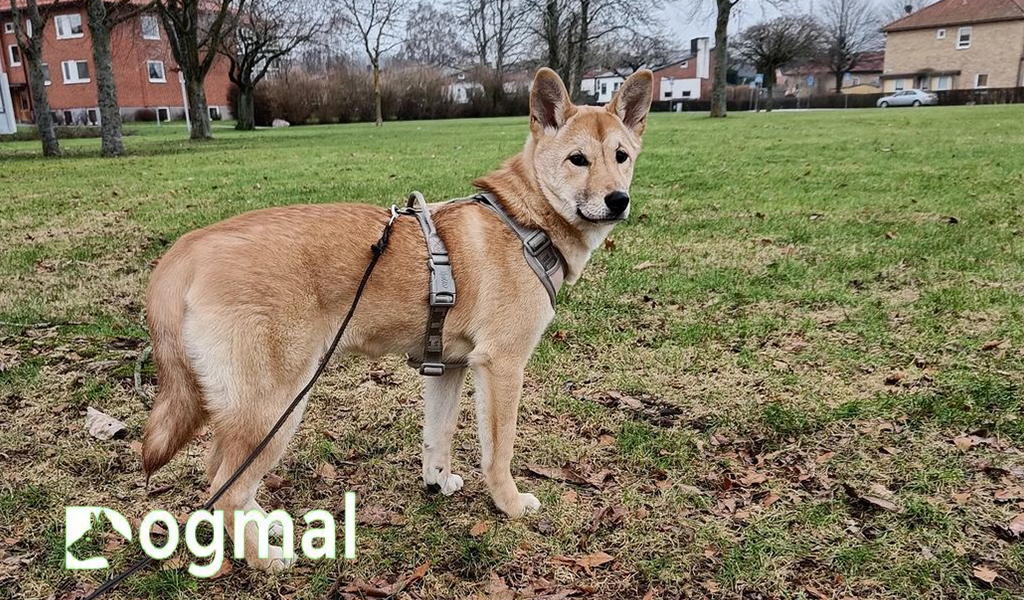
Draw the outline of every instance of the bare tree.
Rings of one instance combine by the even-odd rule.
[[[822,24],[823,44],[828,67],[835,80],[835,93],[841,93],[843,78],[849,71],[857,66],[860,58],[865,52],[878,49],[881,39],[878,20],[874,8],[869,0],[828,0],[822,10]]]
[[[878,6],[877,11],[879,22],[883,26],[903,18],[931,4],[933,0],[884,0]]]
[[[469,52],[461,43],[462,31],[457,28],[458,24],[455,15],[443,8],[439,8],[430,2],[421,0],[409,14],[405,37],[400,55],[401,59],[417,64],[438,67],[453,67]]]
[[[453,4],[455,15],[461,25],[467,29],[472,48],[472,53],[478,64],[491,70],[490,76],[486,78],[487,93],[493,105],[497,106],[503,98],[505,76],[510,65],[522,58],[527,47],[527,38],[529,30],[529,21],[532,17],[529,4],[524,0],[456,0]]]
[[[649,33],[634,31],[629,31],[622,35],[616,35],[602,44],[606,49],[601,53],[604,65],[614,73],[624,78],[645,67],[650,68],[666,64],[679,54],[678,50],[667,37],[660,32]]]
[[[381,57],[400,45],[401,41],[394,32],[399,22],[404,3],[400,0],[338,0],[341,17],[350,28],[363,47],[372,70],[374,93],[375,123],[378,127],[383,125],[382,93],[380,78]]]
[[[224,36],[231,30],[236,16],[246,9],[246,0],[157,0],[156,5],[167,35],[172,54],[181,70],[185,85],[191,124],[190,138],[194,140],[212,139],[211,123],[204,86],[205,78],[213,66]]]
[[[714,0],[716,9],[715,47],[714,56],[714,70],[712,84],[710,117],[715,118],[724,118],[727,113],[726,89],[728,72],[728,28],[732,10],[741,0]]]
[[[772,107],[772,94],[776,79],[776,71],[797,61],[809,59],[815,56],[819,50],[820,35],[817,23],[809,17],[783,16],[749,27],[740,34],[736,47],[739,55],[745,59],[763,75],[768,97],[765,108],[770,111]]]
[[[558,73],[574,98],[580,96],[580,82],[586,70],[594,65],[598,54],[594,50],[611,37],[618,35],[625,37],[634,34],[642,34],[651,30],[654,16],[662,4],[662,0],[531,0],[535,17],[535,32],[543,47],[548,66]]]
[[[112,63],[111,33],[116,26],[138,16],[153,7],[151,3],[141,4],[133,0],[118,0],[114,3],[107,0],[87,0],[86,5],[93,55],[101,131],[101,155],[105,157],[119,156],[124,153],[122,122]]]
[[[238,16],[234,27],[222,37],[219,49],[229,62],[229,79],[238,87],[237,118],[236,130],[255,130],[254,94],[256,86],[278,62],[282,58],[300,46],[311,43],[326,31],[328,25],[324,5],[317,0],[248,0],[244,13]]]
[[[23,60],[27,63],[29,90],[31,95],[35,123],[41,139],[43,155],[49,157],[59,156],[61,152],[54,121],[50,108],[46,87],[46,75],[43,69],[43,56],[45,28],[54,9],[59,8],[60,1],[48,4],[42,11],[35,0],[10,0],[16,41]]]

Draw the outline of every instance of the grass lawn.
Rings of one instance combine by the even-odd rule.
[[[467,392],[453,454],[467,486],[450,499],[420,489],[420,381],[399,359],[340,358],[316,388],[302,428],[260,502],[299,515],[312,508],[342,509],[344,490],[359,493],[358,560],[304,563],[275,578],[238,564],[214,580],[196,581],[177,560],[129,579],[112,598],[360,598],[356,584],[410,598],[518,597],[673,598],[1012,598],[1024,591],[1024,515],[1024,472],[1024,242],[1024,105],[735,115],[721,122],[694,115],[653,115],[637,170],[632,217],[595,256],[579,284],[562,292],[556,319],[529,366],[513,469],[521,489],[537,494],[542,513],[512,522],[495,513],[479,471],[472,403]],[[150,265],[180,234],[253,208],[303,202],[361,201],[386,206],[418,188],[431,200],[466,195],[471,181],[519,150],[527,131],[525,118],[295,128],[239,134],[224,128],[211,143],[188,144],[182,127],[143,127],[126,141],[131,156],[111,161],[98,158],[98,140],[71,140],[60,160],[42,160],[36,142],[0,143],[0,517],[0,598],[65,598],[110,574],[63,570],[64,505],[105,505],[135,519],[158,507],[183,516],[206,500],[204,436],[156,475],[147,497],[137,450],[148,407],[133,385],[136,360],[148,343],[139,319]],[[127,422],[126,438],[99,442],[83,429],[87,405]],[[116,568],[135,558],[135,550],[109,536],[99,541]],[[152,365],[145,362],[143,388],[155,387]]]

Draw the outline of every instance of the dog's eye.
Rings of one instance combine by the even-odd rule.
[[[574,153],[567,158],[574,165],[580,167],[585,167],[590,164],[586,157],[581,153]]]
[[[620,149],[616,153],[616,159],[619,164],[623,163],[628,160],[629,156],[626,152]]]

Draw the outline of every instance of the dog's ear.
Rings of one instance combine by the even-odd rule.
[[[530,95],[530,124],[531,130],[536,137],[543,134],[545,130],[556,130],[564,125],[567,120],[578,111],[572,102],[560,77],[552,70],[546,67],[540,69],[535,76]]]
[[[638,135],[642,135],[645,129],[647,117],[653,98],[653,72],[647,69],[643,69],[634,73],[625,81],[607,107],[608,111],[618,116],[626,126],[630,128]]]

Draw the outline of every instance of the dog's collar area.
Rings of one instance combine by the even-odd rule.
[[[447,313],[456,303],[456,289],[447,248],[437,231],[430,216],[430,210],[420,192],[415,191],[410,194],[405,208],[392,207],[392,222],[400,214],[414,215],[422,228],[428,252],[428,266],[430,274],[429,307],[425,345],[421,358],[406,357],[408,364],[425,376],[443,376],[448,368],[465,368],[469,364],[465,362],[444,362],[443,357],[443,329]],[[565,279],[566,265],[564,258],[544,230],[522,226],[507,213],[493,194],[482,193],[467,199],[490,208],[520,239],[523,244],[525,259],[544,287],[554,308],[557,293]]]

